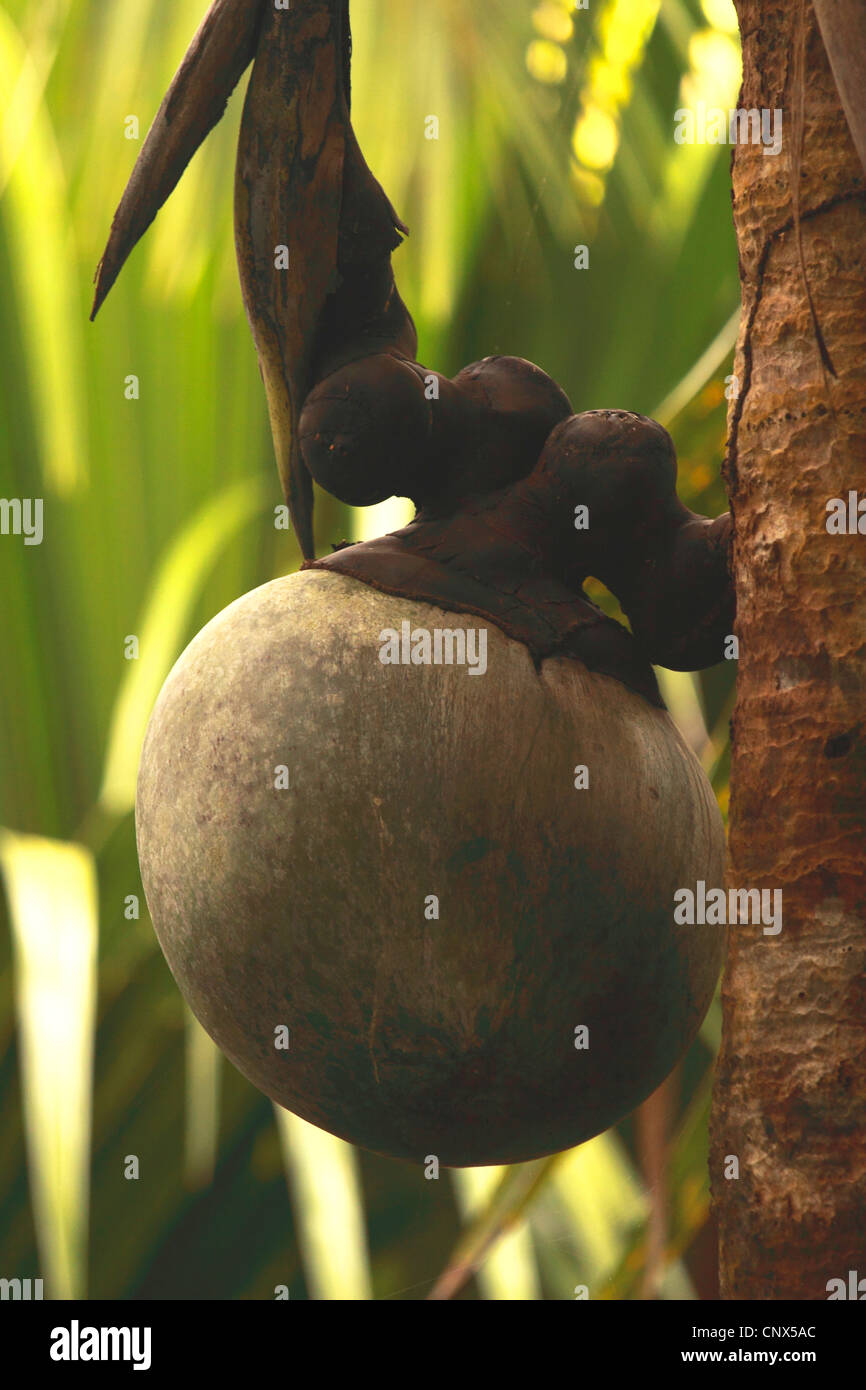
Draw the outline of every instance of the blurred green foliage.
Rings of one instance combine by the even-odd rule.
[[[272,524],[279,495],[262,392],[235,276],[231,222],[234,147],[243,86],[125,271],[95,326],[88,324],[90,283],[120,194],[157,105],[201,17],[205,0],[0,0],[0,282],[4,311],[0,328],[0,497],[44,498],[44,542],[0,537],[0,821],[5,900],[0,907],[0,1276],[45,1277],[47,1294],[114,1298],[272,1298],[280,1285],[294,1298],[423,1298],[429,1294],[492,1298],[606,1298],[714,1296],[706,1169],[708,1082],[720,1024],[714,1009],[684,1065],[636,1117],[582,1148],[537,1165],[426,1178],[421,1170],[356,1151],[271,1108],[218,1054],[188,1015],[156,945],[140,890],[131,811],[138,751],[149,707],[172,661],[196,630],[237,595],[299,564],[292,537]],[[563,0],[367,0],[354,6],[353,116],[361,146],[413,234],[394,258],[399,282],[419,326],[421,360],[449,373],[494,351],[531,358],[563,384],[576,410],[612,405],[659,416],[675,435],[683,500],[709,515],[726,507],[719,476],[738,292],[726,149],[674,144],[673,111],[684,103],[735,104],[739,49],[731,0],[596,0],[584,11]],[[695,677],[662,674],[666,698],[726,803],[732,663]],[[318,497],[317,545],[378,533],[407,515],[402,501],[360,515]],[[439,117],[439,140],[424,138],[429,115]],[[589,247],[589,269],[574,268],[579,245]],[[129,636],[139,637],[139,660],[124,658]],[[661,1119],[662,1149],[648,1137]]]

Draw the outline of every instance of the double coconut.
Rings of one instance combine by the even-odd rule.
[[[488,358],[449,380],[417,363],[414,326],[395,288],[389,257],[405,230],[363,160],[348,121],[348,5],[322,0],[286,11],[239,0],[212,6],[147,138],[102,261],[97,306],[245,67],[254,58],[238,158],[237,236],[244,297],[263,371],[281,471],[306,566],[239,599],[205,626],[176,663],[158,699],[142,750],[136,816],[141,873],[156,933],[183,996],[224,1053],[266,1095],[314,1124],[378,1153],[457,1166],[523,1161],[572,1146],[612,1125],[648,1096],[690,1047],[711,1000],[725,949],[720,931],[675,924],[674,893],[685,886],[722,881],[725,833],[710,785],[660,700],[651,663],[689,670],[718,660],[734,614],[727,566],[730,520],[697,518],[676,499],[673,444],[657,423],[621,410],[573,414],[565,394],[539,369],[516,358]],[[361,505],[398,493],[416,501],[414,523],[393,535],[312,558],[312,478],[344,501]],[[581,588],[591,573],[618,595],[633,632],[603,616]],[[280,280],[273,254],[275,227],[296,228],[288,262],[309,269],[303,282]],[[278,149],[259,139],[263,128],[283,132]],[[313,63],[318,83],[291,82]]]

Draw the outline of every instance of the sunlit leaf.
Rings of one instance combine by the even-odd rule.
[[[694,1290],[682,1263],[683,1257],[706,1223],[709,1212],[708,1128],[712,1086],[712,1068],[709,1068],[696,1089],[669,1145],[667,1167],[671,1197],[671,1213],[660,1295],[666,1298],[695,1297]],[[638,1297],[646,1259],[646,1231],[640,1227],[624,1250],[620,1262],[608,1285],[608,1296],[617,1300]]]
[[[669,670],[665,668],[655,668],[662,696],[676,724],[696,755],[701,756],[706,748],[708,736],[696,678],[693,673]]]
[[[680,413],[715,374],[728,356],[736,343],[741,313],[739,305],[713,340],[677,385],[651,413],[652,417],[668,428]]]
[[[353,511],[352,539],[356,541],[366,541],[402,528],[411,522],[415,508],[408,499],[395,497],[370,507]]]
[[[702,1041],[711,1053],[715,1056],[718,1052],[721,1043],[722,1031],[722,1014],[720,997],[717,993],[713,1000],[701,1026],[699,1035]]]
[[[525,1223],[515,1227],[500,1239],[479,1269],[476,1278],[485,1299],[515,1301],[540,1299],[541,1292],[530,1227]],[[472,1221],[487,1205],[505,1170],[495,1167],[456,1169],[451,1173],[461,1213],[465,1222]]]
[[[315,1300],[369,1300],[372,1295],[363,1203],[356,1154],[352,1146],[275,1105],[285,1166],[291,1192],[310,1297]]]
[[[81,1298],[85,1295],[89,1198],[92,1068],[95,1009],[98,894],[94,862],[83,846],[0,830],[0,864],[5,880],[15,951],[15,980],[21,1051],[22,1090],[28,1147],[31,1195],[42,1267],[49,1296],[63,1299]]]
[[[443,1301],[452,1298],[482,1267],[496,1243],[519,1226],[528,1207],[561,1156],[554,1156],[505,1168],[483,1208],[467,1227],[429,1296],[430,1300]]]
[[[195,515],[172,545],[156,573],[137,630],[140,658],[129,662],[116,699],[99,802],[108,811],[120,816],[134,805],[138,763],[145,730],[157,696],[180,649],[194,605],[206,576],[224,546],[263,506],[268,493],[262,480],[249,478],[224,490]]]
[[[219,1117],[219,1081],[221,1066],[221,1053],[189,1008],[185,1007],[185,1041],[186,1045],[185,1096],[186,1125],[185,1138],[185,1174],[187,1185],[194,1189],[206,1185],[213,1177],[216,1157]]]
[[[32,106],[25,134],[9,118],[0,121],[0,171],[7,172],[3,209],[14,259],[13,270],[41,451],[43,481],[46,488],[61,495],[73,492],[87,477],[82,352],[82,318],[75,247],[66,211],[66,180],[52,124],[43,102],[36,103],[43,77],[30,58],[20,34],[4,10],[0,9],[0,91],[25,91],[24,104]]]
[[[571,1235],[579,1251],[591,1296],[609,1275],[621,1257],[627,1238],[646,1217],[648,1205],[639,1176],[617,1136],[609,1132],[567,1152],[553,1173],[551,1185],[568,1218]]]

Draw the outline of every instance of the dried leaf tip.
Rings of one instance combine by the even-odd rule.
[[[199,146],[220,119],[235,85],[254,57],[262,9],[261,0],[214,0],[193,38],[163,100],[141,150],[114,217],[107,245],[95,273],[96,289],[90,319],[94,319],[130,253],[170,195]]]

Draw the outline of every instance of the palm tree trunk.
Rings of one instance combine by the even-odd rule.
[[[766,154],[760,144],[738,144],[732,157],[733,202],[741,268],[743,316],[735,366],[740,392],[731,405],[726,476],[735,524],[734,571],[738,600],[739,675],[733,737],[729,887],[782,889],[782,930],[776,935],[750,925],[733,926],[723,993],[724,1029],[716,1082],[711,1141],[712,1191],[719,1225],[722,1297],[734,1299],[827,1299],[829,1280],[866,1276],[866,580],[866,179],[851,139],[810,0],[737,0],[745,72],[740,107],[783,111],[782,153]]]

